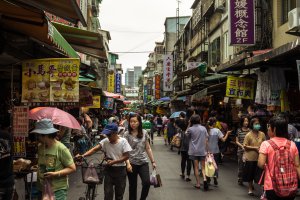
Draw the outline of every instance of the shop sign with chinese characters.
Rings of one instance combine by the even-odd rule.
[[[163,91],[173,91],[173,86],[172,82],[173,76],[173,59],[172,55],[166,55],[164,56],[163,67]]]
[[[45,103],[52,102],[79,102],[79,72],[80,60],[71,58],[53,58],[49,59],[45,59],[27,60],[22,63],[22,103],[33,102],[41,102]]]
[[[146,84],[144,87],[144,96],[143,100],[144,98],[144,103],[147,103],[148,87]]]
[[[228,76],[227,79],[226,92],[226,96],[229,97],[237,98],[242,99],[253,99],[254,97],[254,91],[255,81],[251,79],[235,77],[233,76]]]
[[[28,136],[28,123],[29,125],[28,116],[29,108],[26,106],[15,106],[13,109],[13,132],[14,136]]]
[[[160,82],[161,76],[159,75],[155,75],[155,99],[160,99]]]
[[[120,73],[116,73],[115,80],[116,78],[115,83],[115,88],[116,86],[115,91],[117,93],[121,93],[121,74]]]
[[[230,0],[229,10],[230,32],[230,45],[241,46],[255,45],[255,21],[254,2],[256,1],[250,0]]]
[[[115,92],[115,75],[114,70],[109,70],[108,73],[108,80],[107,87],[107,91],[113,93]]]

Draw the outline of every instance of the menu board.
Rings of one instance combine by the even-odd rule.
[[[71,58],[54,58],[50,59],[42,59],[28,60],[23,62],[22,67],[22,102],[79,102],[79,76],[80,60]]]
[[[28,125],[29,127],[28,116],[29,108],[25,106],[15,106],[13,109],[13,132],[14,136],[28,136]]]

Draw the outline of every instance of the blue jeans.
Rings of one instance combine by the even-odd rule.
[[[11,200],[13,196],[14,191],[14,187],[10,187],[8,188],[0,188],[0,200]]]

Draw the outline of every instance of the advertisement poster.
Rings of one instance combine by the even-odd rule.
[[[54,58],[52,59],[43,59],[27,60],[22,63],[22,102],[79,102],[79,72],[80,60],[71,58]]]
[[[26,147],[25,136],[14,136],[13,139],[14,147],[13,151],[14,157],[26,157]]]
[[[101,98],[100,96],[93,96],[93,105],[92,106],[88,106],[88,108],[100,108]]]
[[[255,1],[251,0],[230,0],[229,3],[229,10],[230,36],[229,41],[230,39],[230,45],[241,46],[245,46],[254,45],[255,43],[255,18],[254,5]]]
[[[226,96],[229,97],[237,98],[242,99],[253,99],[254,97],[254,91],[255,81],[251,79],[236,77],[232,76],[228,76],[227,79],[226,92]]]
[[[165,55],[163,63],[163,91],[173,91],[173,86],[172,82],[173,78],[173,59],[172,55]]]
[[[93,106],[93,95],[91,89],[87,87],[81,87],[79,91],[80,96],[80,100],[79,100],[81,108],[82,107]]]
[[[26,106],[15,106],[13,109],[13,132],[14,136],[28,136],[28,132],[29,126],[28,128],[29,123],[28,120],[28,116],[29,108]]]
[[[110,98],[108,97],[106,98],[105,98],[103,107],[107,109],[112,109],[110,110],[114,109],[114,98]]]
[[[113,93],[115,92],[115,74],[113,70],[109,70],[108,73],[108,80],[107,87],[107,91]]]
[[[155,75],[155,99],[160,99],[160,75]]]

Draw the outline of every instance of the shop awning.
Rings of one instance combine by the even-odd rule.
[[[265,66],[269,64],[279,65],[285,62],[285,63],[289,62],[289,60],[295,64],[296,64],[296,60],[300,59],[300,39],[298,39],[294,41],[283,45],[279,47],[262,54],[246,59],[245,63],[248,67],[252,66],[259,67],[258,65],[263,65]]]
[[[79,81],[82,82],[93,82],[94,80],[80,75],[79,77]]]
[[[119,94],[111,93],[112,92],[103,91],[103,95],[107,97],[118,99],[123,100],[121,101],[125,100],[125,97],[123,95]]]
[[[83,26],[87,27],[87,24],[79,7],[76,0],[14,0],[10,0],[10,1],[15,3],[16,2],[20,5],[25,6],[23,5],[28,5],[36,8],[42,10],[46,11],[54,15],[65,19],[75,24],[79,21],[81,22]]]
[[[101,59],[107,59],[106,51],[104,47],[102,34],[99,33],[88,31],[73,27],[58,23],[53,22],[53,24],[57,29],[76,51]]]
[[[217,72],[232,71],[240,69],[244,67],[245,65],[245,59],[247,58],[247,54],[246,53],[242,53],[242,54],[236,56],[228,61],[228,62],[220,64],[216,69],[216,73]]]
[[[44,14],[36,10],[34,11],[25,9],[19,6],[10,3],[5,1],[0,1],[0,12],[1,16],[0,21],[0,28],[4,30],[20,33],[33,38],[49,45],[54,46],[59,50],[69,57],[75,58],[79,57],[76,52],[51,23],[46,18]]]

